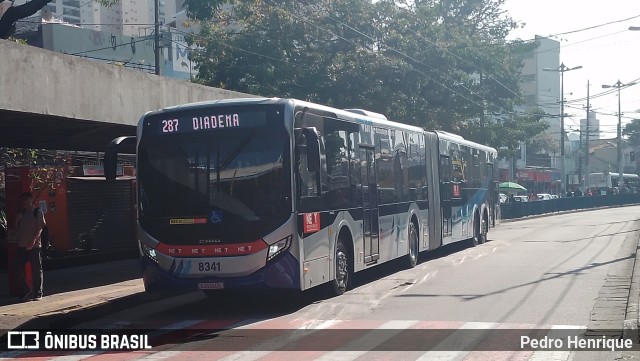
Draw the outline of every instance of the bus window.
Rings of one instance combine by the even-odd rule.
[[[394,172],[393,155],[391,154],[388,130],[383,128],[378,128],[376,127],[374,132],[375,134],[375,160],[377,168],[376,170],[378,191],[378,199],[380,204],[388,204],[396,202],[396,190],[394,182]]]

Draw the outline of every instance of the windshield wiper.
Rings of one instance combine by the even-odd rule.
[[[223,209],[251,221],[259,220],[259,217],[256,216],[254,212],[238,199],[221,191],[220,187],[221,183],[221,171],[225,170],[250,142],[254,136],[253,132],[250,132],[228,156],[220,163],[220,146],[218,145],[216,160],[216,194],[212,197],[208,195],[210,202]]]
[[[233,152],[230,153],[221,164],[217,164],[219,165],[218,170],[218,172],[227,168],[231,163],[240,153],[248,144],[252,139],[254,135],[251,131],[240,143]],[[218,176],[218,182],[219,180],[219,174]],[[220,154],[220,152],[217,153]]]

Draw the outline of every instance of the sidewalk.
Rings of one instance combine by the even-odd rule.
[[[19,328],[64,328],[80,321],[124,308],[160,298],[167,294],[145,294],[140,272],[138,259],[122,260],[68,268],[45,270],[44,275],[44,297],[39,301],[19,302],[17,297],[8,295],[9,287],[7,273],[0,273],[0,334],[4,334],[8,330]]]

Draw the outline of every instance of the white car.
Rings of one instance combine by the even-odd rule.
[[[554,198],[549,194],[547,193],[538,193],[537,196],[538,200],[549,200]]]

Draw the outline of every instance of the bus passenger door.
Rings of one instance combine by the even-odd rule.
[[[453,184],[451,178],[451,159],[447,156],[440,155],[440,194],[442,218],[442,237],[452,236],[452,188]]]
[[[361,170],[363,197],[363,223],[364,257],[365,264],[373,262],[379,259],[379,225],[378,198],[374,147],[367,147],[360,145],[360,158],[362,163]]]

